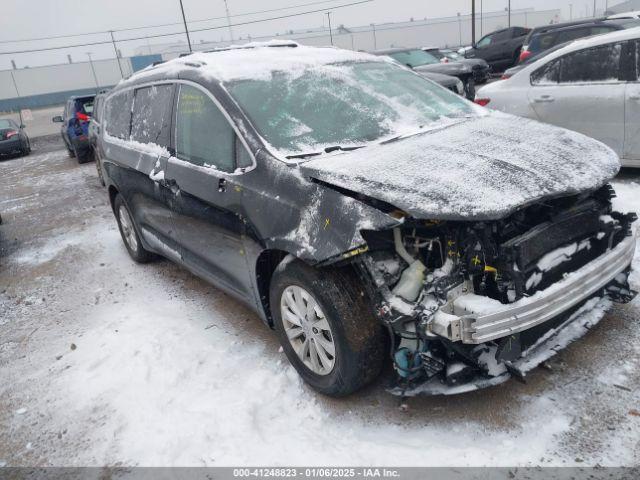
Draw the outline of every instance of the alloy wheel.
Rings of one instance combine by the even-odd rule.
[[[132,220],[130,215],[128,211],[124,205],[121,205],[118,213],[123,235],[125,240],[132,251],[137,251],[138,247],[138,242]]]
[[[334,367],[336,356],[334,338],[329,324],[319,304],[311,294],[299,286],[291,285],[283,291],[280,304],[283,327],[289,341],[300,360],[315,374],[324,376],[330,374]]]

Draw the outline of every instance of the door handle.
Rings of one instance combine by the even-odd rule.
[[[218,182],[218,191],[221,192],[221,193],[226,191],[226,183],[227,185],[226,179],[222,178],[220,178]]]
[[[541,95],[541,96],[534,98],[534,102],[539,103],[550,103],[555,101],[554,97],[550,95]]]
[[[629,94],[629,99],[638,101],[639,99],[640,101],[640,93]]]

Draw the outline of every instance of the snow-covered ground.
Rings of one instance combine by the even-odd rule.
[[[640,456],[640,301],[614,308],[591,333],[550,361],[554,371],[536,369],[526,385],[513,381],[494,388],[459,396],[411,399],[408,413],[398,410],[398,400],[384,391],[389,372],[375,385],[345,400],[324,399],[303,385],[280,351],[275,337],[252,312],[214,288],[165,260],[142,266],[132,263],[123,246],[104,191],[98,184],[93,164],[79,165],[57,146],[45,144],[29,158],[0,162],[0,212],[5,223],[0,227],[0,465],[302,465],[638,465]],[[640,211],[640,174],[628,173],[615,183],[622,209]],[[640,275],[633,278],[640,288]]]

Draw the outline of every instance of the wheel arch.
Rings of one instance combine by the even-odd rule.
[[[113,185],[109,185],[108,189],[109,199],[112,210],[115,214],[115,199],[119,192],[115,186]]]
[[[291,254],[283,250],[275,249],[267,249],[262,251],[256,260],[255,267],[255,278],[260,304],[262,307],[267,322],[270,327],[273,327],[273,318],[271,313],[270,294],[271,281],[276,270],[285,258]]]

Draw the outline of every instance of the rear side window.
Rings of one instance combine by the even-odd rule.
[[[564,56],[561,60],[560,83],[610,82],[618,82],[620,71],[620,61],[622,48],[621,44],[612,44],[578,51]]]
[[[127,91],[115,94],[108,99],[105,104],[104,119],[106,132],[110,135],[128,141],[130,132],[131,118],[132,90]]]
[[[227,119],[209,96],[199,89],[188,85],[180,85],[177,105],[176,122],[176,151],[177,157],[195,165],[212,167],[225,172],[233,172],[235,168],[235,154],[234,150],[235,134]]]
[[[558,33],[554,39],[554,46],[558,44],[567,42],[571,41],[588,36],[593,34],[592,31],[593,30],[590,26],[586,28],[578,28],[570,29],[558,32]]]
[[[131,124],[131,139],[143,143],[151,143],[165,147],[169,147],[171,119],[171,110],[174,87],[170,84],[165,85],[158,85],[137,89],[134,94],[133,109]]]

